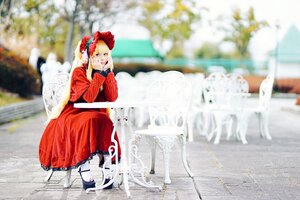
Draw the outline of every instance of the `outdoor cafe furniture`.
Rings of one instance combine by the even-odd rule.
[[[185,74],[185,76],[192,84],[192,93],[190,106],[187,118],[187,131],[188,141],[190,142],[194,141],[194,128],[196,128],[200,135],[203,135],[203,115],[202,117],[203,111],[203,99],[202,94],[203,94],[202,90],[203,86],[204,74],[200,73],[191,73],[189,74]]]
[[[249,117],[253,114],[255,114],[258,118],[260,135],[263,139],[264,137],[271,141],[272,138],[269,131],[269,117],[270,103],[273,89],[274,77],[273,75],[268,75],[262,82],[259,89],[259,94],[258,105],[254,106],[246,106],[245,110],[248,114],[248,118]]]
[[[137,107],[150,106],[159,104],[159,102],[152,102],[120,101],[114,102],[105,102],[83,103],[75,103],[73,107],[80,108],[110,108],[114,110],[115,119],[113,120],[115,129],[114,127],[113,133],[111,137],[113,145],[109,147],[110,151],[110,158],[119,158],[117,149],[118,145],[116,140],[114,140],[114,136],[116,133],[116,127],[118,127],[118,133],[120,140],[120,144],[122,152],[122,156],[120,164],[117,162],[111,172],[107,175],[103,169],[103,180],[101,184],[96,186],[96,188],[90,188],[85,191],[87,192],[102,189],[111,184],[116,180],[118,174],[122,172],[122,179],[127,196],[130,197],[129,184],[129,177],[134,182],[144,187],[149,188],[155,188],[161,190],[161,186],[154,185],[151,181],[147,181],[145,175],[145,167],[143,162],[138,154],[138,148],[136,144],[137,137],[133,137],[129,139],[128,146],[126,143],[126,138],[128,133],[125,132],[125,127],[128,126],[130,131],[130,109]],[[104,181],[109,175],[113,177],[109,182],[105,184]],[[134,175],[138,173],[138,176]]]
[[[69,78],[69,74],[67,73],[58,73],[54,75],[54,77],[51,82],[46,82],[43,86],[42,93],[42,97],[46,113],[48,118],[49,118],[53,108],[57,105],[62,97],[63,94]],[[67,170],[64,185],[65,189],[71,186],[71,170]],[[45,182],[49,182],[54,172],[51,168],[44,180]]]
[[[245,136],[246,136],[247,126],[247,114],[244,110],[245,101],[248,96],[251,96],[248,92],[249,87],[247,81],[244,80],[242,76],[234,74],[229,74],[227,77],[224,73],[216,72],[209,75],[204,81],[203,88],[205,103],[204,109],[205,123],[204,129],[207,131],[207,138],[209,141],[215,136],[214,144],[218,144],[220,142],[222,130],[223,125],[227,125],[227,131],[232,133],[232,119],[236,119],[238,129],[237,127],[236,134],[237,138],[241,140],[243,144],[247,143]],[[212,131],[208,132],[209,125],[213,126],[212,127]],[[213,125],[215,121],[215,127]]]
[[[165,176],[164,181],[165,184],[171,184],[169,165],[170,165],[170,154],[177,138],[181,140],[182,158],[183,164],[189,176],[193,177],[193,174],[187,164],[186,155],[186,124],[187,114],[189,107],[191,95],[191,86],[190,82],[186,80],[182,73],[173,71],[163,73],[149,88],[148,87],[146,101],[154,101],[166,102],[163,104],[149,107],[150,123],[146,129],[139,130],[135,131],[135,134],[140,135],[147,136],[150,141],[151,147],[152,162],[151,165],[151,173],[155,173],[155,164],[156,142],[162,150],[163,154]]]

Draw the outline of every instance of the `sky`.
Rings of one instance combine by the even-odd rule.
[[[216,19],[221,15],[226,16],[230,16],[233,8],[240,8],[243,14],[252,6],[254,9],[257,20],[265,20],[269,23],[270,27],[260,30],[252,39],[249,48],[253,58],[255,60],[261,61],[267,59],[267,53],[275,47],[278,40],[279,42],[292,24],[296,25],[297,28],[300,29],[300,4],[299,0],[199,0],[198,2],[201,7],[205,7],[210,11],[203,13],[202,22],[188,41],[186,41],[185,48],[187,55],[191,56],[193,51],[201,46],[204,41],[217,42],[223,38],[224,34],[215,28],[218,24]],[[130,38],[143,39],[151,37],[149,33],[145,28],[139,26],[133,22],[124,24],[119,24],[112,27],[112,31],[115,33],[117,38]],[[231,47],[227,45],[223,45],[221,49],[225,50]],[[276,29],[276,24],[279,24],[279,29]],[[209,20],[211,24],[207,23]]]

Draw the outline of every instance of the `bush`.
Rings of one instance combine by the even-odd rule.
[[[300,79],[298,78],[287,78],[283,79],[279,79],[274,82],[274,88],[275,92],[287,93],[291,93],[300,94]]]
[[[286,78],[284,79],[278,79],[274,80],[273,91],[276,93],[291,93],[300,94],[300,79],[292,78]],[[261,76],[250,75],[243,77],[248,81],[249,87],[249,92],[254,93],[259,93],[259,89],[261,82],[267,77]]]
[[[0,87],[10,92],[17,93],[21,97],[29,97],[35,94],[39,94],[40,90],[40,84],[39,77],[36,71],[30,66],[26,60],[21,58],[15,54],[8,50],[0,46]]]
[[[156,70],[163,72],[172,70],[174,71],[178,71],[184,73],[203,73],[203,70],[194,68],[180,67],[175,67],[162,64],[156,64],[138,63],[114,63],[114,70],[115,74],[116,74],[121,71],[123,71],[127,72],[133,76],[138,72],[147,72],[151,71]]]

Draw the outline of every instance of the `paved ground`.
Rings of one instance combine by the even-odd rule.
[[[195,134],[195,141],[188,143],[187,151],[189,164],[196,177],[192,178],[188,177],[181,163],[179,148],[174,148],[171,164],[172,185],[163,185],[163,174],[162,155],[158,152],[156,174],[149,177],[156,183],[163,186],[163,191],[146,189],[137,185],[130,183],[130,191],[133,199],[194,199],[213,200],[218,199],[227,200],[246,199],[273,200],[300,199],[300,114],[282,111],[281,107],[294,104],[294,100],[284,99],[273,99],[271,108],[270,129],[273,140],[260,139],[257,127],[257,119],[251,118],[247,136],[248,144],[244,145],[234,140],[226,141],[223,136],[221,142],[218,146],[208,142],[201,136]],[[78,173],[73,170],[72,179],[73,183],[71,189],[63,189],[64,172],[55,172],[49,184],[45,184],[43,180],[47,173],[40,168],[38,157],[38,144],[44,127],[43,123],[47,117],[43,112],[33,117],[0,126],[0,199],[123,199],[127,199],[122,185],[111,190],[87,194],[81,187],[81,181]],[[146,142],[141,140],[141,150],[143,159],[148,167],[150,156]],[[95,159],[91,161],[96,180],[100,181],[100,173],[96,166],[99,159]]]

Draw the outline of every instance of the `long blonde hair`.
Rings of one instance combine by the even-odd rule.
[[[81,41],[79,41],[74,53],[75,56],[73,61],[71,70],[70,70],[68,82],[65,88],[64,94],[63,95],[57,106],[54,107],[50,115],[49,120],[50,122],[50,120],[58,118],[64,108],[68,102],[70,98],[71,86],[71,80],[74,69],[78,67],[82,66],[81,58],[81,54],[80,49]]]

